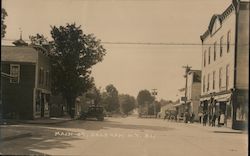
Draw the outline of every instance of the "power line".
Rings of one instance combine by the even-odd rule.
[[[185,42],[187,43],[183,42],[119,42],[115,41],[117,42],[105,41],[101,41],[102,44],[119,45],[147,45],[151,46],[149,45],[162,46],[176,46],[174,45],[180,46],[178,45],[185,46],[203,46],[201,45],[206,46],[214,46],[214,43],[212,44],[193,43],[189,42],[191,43]],[[15,39],[3,39],[1,40],[8,41],[15,41]],[[237,45],[240,46],[247,46],[250,44],[239,44],[241,45]],[[30,42],[30,40],[24,39],[23,39],[24,41],[29,42]],[[224,45],[228,45],[226,44],[221,44]],[[232,45],[236,45],[234,44],[229,44]],[[216,45],[219,46],[221,45]]]

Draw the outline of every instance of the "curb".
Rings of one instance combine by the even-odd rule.
[[[75,119],[71,119],[67,120],[54,120],[53,122],[44,120],[44,122],[40,122],[38,120],[36,123],[36,120],[32,120],[28,121],[22,120],[8,121],[8,120],[0,124],[0,125],[4,125],[17,124],[35,124],[39,125],[46,124],[57,124],[64,123],[70,121],[77,120]]]
[[[71,119],[69,120],[58,121],[52,122],[34,122],[24,121],[20,121],[20,123],[27,124],[35,124],[40,125],[47,124],[51,125],[54,124],[58,124],[67,122],[75,120],[76,119]]]

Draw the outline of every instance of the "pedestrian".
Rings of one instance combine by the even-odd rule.
[[[202,118],[203,114],[204,113],[200,112],[198,113],[199,121],[200,125],[202,122]]]
[[[208,117],[208,115],[206,111],[203,116],[203,126],[206,126],[207,121]]]
[[[223,113],[220,114],[220,118],[219,122],[220,126],[223,126],[225,122],[225,114]]]
[[[213,125],[212,124],[212,114],[210,112],[208,117],[209,119],[209,126]]]
[[[215,127],[215,123],[216,119],[217,118],[215,112],[212,117],[212,127]]]
[[[194,121],[195,115],[192,111],[191,118],[191,123],[195,122]]]

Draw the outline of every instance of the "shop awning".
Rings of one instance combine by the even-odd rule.
[[[178,107],[179,106],[184,105],[184,103],[181,103],[173,105],[174,107]]]
[[[215,100],[218,102],[226,101],[230,101],[231,97],[231,94],[225,94],[223,95],[219,95],[214,97],[214,101]]]

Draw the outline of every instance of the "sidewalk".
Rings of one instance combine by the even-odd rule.
[[[23,120],[7,119],[2,119],[2,120],[0,124],[0,125],[4,125],[19,124],[54,124],[63,123],[69,121],[75,120],[76,119],[72,119],[68,117],[62,117],[60,118],[53,117],[49,118],[38,119],[30,120]]]
[[[205,130],[215,133],[228,133],[243,134],[248,134],[248,131],[246,130],[235,130],[229,127],[221,126],[223,127],[214,126],[216,127],[208,126],[210,125],[202,126],[204,125],[197,122],[193,122],[195,123],[188,123],[188,124],[203,130]]]

